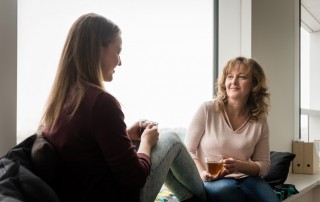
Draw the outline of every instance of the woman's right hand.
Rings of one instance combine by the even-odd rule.
[[[203,181],[212,181],[217,180],[222,178],[226,175],[228,174],[225,169],[223,169],[220,171],[215,175],[212,175],[205,170],[200,173],[202,174],[200,174]]]
[[[156,144],[159,138],[159,134],[157,126],[153,125],[154,124],[149,124],[143,132],[141,136],[141,142],[145,142],[145,143],[150,145],[152,147]]]
[[[149,124],[144,131],[141,136],[141,140],[140,145],[138,151],[138,153],[143,153],[150,157],[151,153],[151,150],[154,145],[156,145],[157,142],[159,137],[158,129],[156,125],[150,124]]]

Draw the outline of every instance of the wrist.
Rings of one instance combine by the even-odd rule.
[[[151,149],[152,148],[151,145],[144,141],[141,141],[139,148],[137,152],[139,153],[143,153],[150,157]]]

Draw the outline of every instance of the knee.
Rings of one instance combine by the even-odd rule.
[[[182,143],[182,141],[177,133],[173,132],[165,132],[167,133],[163,133],[160,135],[160,139],[162,139],[169,142],[174,143]]]

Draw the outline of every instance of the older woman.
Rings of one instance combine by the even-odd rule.
[[[191,121],[185,143],[189,152],[193,158],[197,166],[199,173],[204,181],[208,201],[235,201],[239,202],[248,200],[264,202],[273,202],[280,201],[271,188],[261,177],[267,174],[270,164],[269,139],[269,132],[267,118],[269,103],[269,94],[265,75],[263,69],[255,60],[242,57],[237,57],[228,61],[218,82],[218,92],[215,99],[205,102],[201,105]],[[219,154],[223,156],[222,164],[222,169],[216,174],[211,174],[207,171],[206,166],[205,157],[211,155]]]

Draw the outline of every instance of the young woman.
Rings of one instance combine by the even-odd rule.
[[[82,16],[74,23],[70,30],[63,49],[57,73],[42,120],[42,134],[53,146],[61,159],[61,189],[60,196],[63,201],[111,201],[150,202],[154,201],[165,180],[180,201],[198,201],[206,199],[203,184],[192,159],[177,135],[173,133],[159,135],[157,128],[154,124],[149,124],[141,135],[138,122],[127,128],[120,105],[116,98],[106,91],[104,87],[104,81],[112,82],[116,67],[121,66],[120,54],[122,47],[121,31],[118,26],[102,16],[93,13],[89,13]],[[139,139],[140,145],[137,151],[131,142]]]
[[[261,177],[267,174],[270,164],[269,137],[269,132],[267,120],[267,116],[269,107],[269,96],[268,89],[264,72],[260,65],[254,60],[242,57],[237,57],[228,61],[218,82],[218,90],[217,97],[210,101],[204,102],[199,108],[190,124],[185,142],[188,150],[196,163],[198,170],[204,182],[208,201],[217,201],[221,202],[228,201],[244,201],[275,202],[280,200],[271,188]],[[205,157],[211,155],[219,154],[223,156],[223,168],[217,175],[211,175],[206,168]]]

